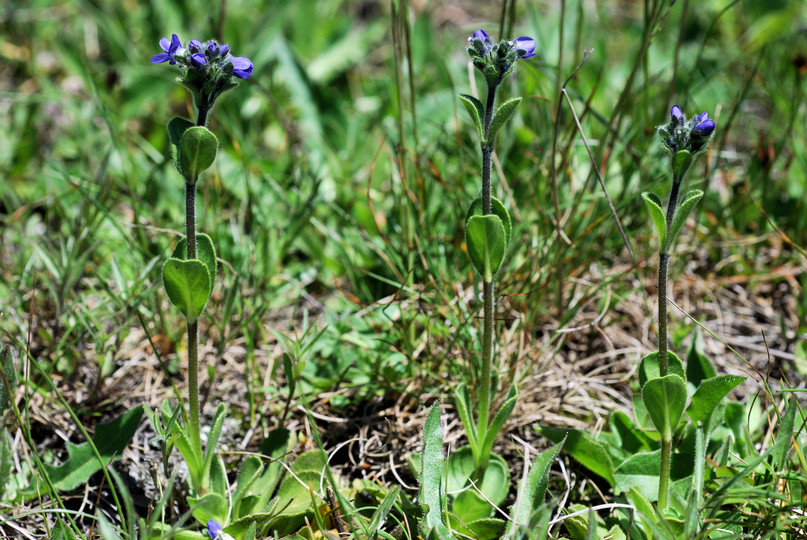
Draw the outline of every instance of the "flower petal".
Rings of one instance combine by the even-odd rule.
[[[706,137],[712,134],[716,126],[714,122],[710,120],[706,120],[695,125],[692,131],[697,134]]]
[[[219,52],[220,56],[225,58],[229,51],[229,44],[225,44],[221,46],[220,45]]]
[[[489,35],[482,29],[481,29],[474,31],[472,36],[473,38],[482,40],[483,42],[489,39]]]
[[[233,69],[233,74],[237,77],[243,79],[249,78],[251,76],[254,67],[252,61],[245,57],[235,57],[232,59]]]
[[[177,54],[182,49],[182,45],[180,39],[176,34],[172,34],[172,37],[169,49],[165,50],[172,55]]]
[[[207,529],[209,536],[210,534],[211,539],[216,540],[221,533],[223,527],[218,523],[212,519],[207,522]]]
[[[679,126],[684,124],[684,116],[679,106],[675,104],[671,109],[670,115],[672,120],[674,124]]]
[[[160,53],[156,55],[154,55],[151,59],[151,63],[156,64],[163,63],[173,58],[172,57],[171,55],[167,53]]]
[[[168,38],[164,37],[160,39],[159,44],[161,48],[162,48],[165,53],[169,52],[171,43]]]
[[[519,52],[519,58],[529,58],[535,56],[535,41],[533,38],[526,36],[522,36],[515,39],[514,42],[515,49]],[[520,53],[524,50],[523,54]]]
[[[192,55],[191,58],[192,63],[197,67],[200,67],[206,64],[206,61],[204,53],[199,52]]]

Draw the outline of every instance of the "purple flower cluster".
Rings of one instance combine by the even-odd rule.
[[[173,34],[171,40],[167,38],[162,38],[159,43],[164,52],[154,55],[150,61],[155,64],[167,62],[172,65],[177,65],[189,72],[193,70],[201,72],[208,77],[228,76],[232,75],[243,80],[249,78],[253,71],[253,64],[247,57],[236,57],[231,55],[228,44],[219,45],[216,41],[211,40],[204,44],[198,40],[190,40],[187,49],[183,48],[181,41],[177,35]],[[200,74],[186,73],[188,79],[198,79]]]
[[[467,39],[470,45],[467,50],[475,67],[484,73],[489,85],[497,85],[510,73],[514,70],[518,59],[525,59],[535,56],[535,39],[523,35],[513,40],[503,40],[497,44],[484,30],[478,29]]]
[[[674,105],[670,112],[670,121],[666,124],[657,128],[662,140],[662,144],[674,154],[683,151],[689,151],[693,155],[706,149],[716,126],[714,122],[709,117],[708,112],[704,112],[688,121],[678,105]]]

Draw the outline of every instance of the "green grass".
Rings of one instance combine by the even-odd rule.
[[[707,193],[682,241],[692,254],[673,259],[677,301],[686,296],[696,320],[716,318],[706,299],[687,296],[697,283],[716,293],[738,287],[745,293],[736,318],[766,302],[776,306],[776,316],[760,315],[755,327],[726,322],[725,333],[773,336],[768,346],[792,356],[806,335],[807,166],[805,80],[807,76],[807,7],[795,1],[615,2],[504,2],[506,8],[481,2],[454,4],[317,0],[289,2],[228,1],[222,11],[196,0],[158,3],[31,0],[0,11],[0,344],[12,346],[22,379],[17,399],[32,448],[17,440],[14,481],[26,483],[38,468],[34,455],[58,463],[65,442],[86,442],[47,382],[52,380],[88,431],[137,404],[170,395],[170,380],[184,386],[185,331],[162,291],[159,269],[183,231],[183,185],[170,160],[165,124],[173,115],[191,116],[190,98],[167,65],[149,64],[159,39],[176,31],[183,40],[217,36],[256,63],[254,75],[220,100],[210,126],[220,140],[219,158],[199,184],[199,229],[214,238],[222,269],[200,332],[210,376],[206,413],[223,401],[231,407],[231,447],[254,452],[267,431],[284,423],[305,424],[304,408],[348,420],[397,403],[413,416],[462,382],[471,382],[480,349],[480,288],[464,250],[463,216],[478,187],[480,150],[456,94],[471,91],[464,40],[476,28],[536,37],[538,51],[502,89],[501,98],[525,96],[517,115],[498,138],[495,189],[514,214],[514,241],[499,280],[500,389],[511,379],[530,389],[543,379],[581,372],[552,369],[621,347],[653,347],[655,239],[639,193],[667,190],[667,158],[654,132],[676,102],[688,113],[707,109],[719,125],[710,151],[690,173],[688,185]],[[801,490],[790,490],[784,508],[770,502],[777,478],[764,478],[719,504],[736,509],[741,499],[765,520],[743,526],[785,530],[801,504]],[[20,527],[54,526],[45,499],[2,498],[0,505],[33,512]],[[167,370],[153,396],[127,393],[145,388],[127,374],[133,364],[148,363],[158,372],[157,354]],[[627,249],[593,169],[599,168],[630,245]],[[803,379],[786,360],[773,365],[774,376],[796,385]],[[563,83],[597,162],[592,164],[561,90]],[[590,481],[565,503],[602,503]],[[284,349],[301,368],[294,392],[281,355]],[[521,422],[511,426],[540,450],[548,445]],[[617,381],[641,356],[633,352],[609,372]],[[763,374],[769,357],[758,350],[743,352]],[[721,351],[721,369],[746,370],[744,363]],[[277,332],[311,346],[290,353]],[[805,472],[794,456],[791,485],[803,485]],[[673,333],[690,322],[671,308]],[[179,516],[188,509],[165,498],[166,512]],[[524,410],[539,404],[542,395],[522,394]],[[328,451],[342,441],[322,426]],[[609,392],[630,398],[628,384],[618,383]],[[13,438],[20,428],[9,413],[4,423]],[[598,413],[570,417],[594,427]],[[384,493],[396,479],[386,470],[380,484]],[[253,440],[245,449],[235,443],[251,429]],[[77,516],[86,535],[94,519]],[[549,490],[558,497],[563,489],[552,479]],[[226,464],[235,472],[239,457],[231,455]],[[568,82],[589,48],[593,53]],[[124,511],[145,518],[146,508]],[[509,436],[498,446],[513,448]],[[805,439],[796,425],[799,448]]]

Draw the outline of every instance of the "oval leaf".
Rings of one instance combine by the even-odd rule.
[[[682,377],[676,374],[665,376],[648,380],[642,389],[642,397],[655,426],[663,439],[671,440],[673,432],[677,426],[683,413],[686,402],[686,385]]]
[[[176,116],[172,118],[167,124],[167,128],[171,144],[175,146],[179,146],[183,135],[187,129],[195,126],[195,124],[186,118]]]
[[[509,100],[500,105],[495,112],[490,126],[487,135],[486,141],[491,144],[495,139],[496,134],[508,119],[509,120],[522,100],[521,96]]]
[[[687,413],[694,422],[700,421],[705,422],[708,417],[719,403],[729,392],[746,379],[746,377],[729,375],[725,375],[703,380],[700,384],[695,392],[692,396],[690,405],[687,409]]]
[[[685,197],[679,208],[674,215],[669,232],[669,249],[671,250],[675,243],[678,235],[686,220],[703,196],[704,192],[696,189],[688,192]]]
[[[511,238],[512,222],[509,213],[501,201],[491,196],[491,213],[499,217],[504,225],[506,245],[505,250],[509,248]],[[466,224],[471,217],[476,215],[481,216],[483,215],[482,197],[477,197],[468,208],[465,220]]]
[[[207,234],[200,233],[196,235],[196,250],[197,248],[196,260],[200,260],[207,268],[210,281],[210,289],[208,292],[208,299],[212,292],[215,282],[217,267],[217,261],[215,248],[211,239]],[[188,260],[187,253],[187,239],[183,238],[178,243],[171,257],[182,260]]]
[[[642,193],[642,197],[647,207],[655,226],[659,240],[659,250],[663,253],[667,252],[667,231],[666,220],[661,201],[655,194],[648,192]]]
[[[208,269],[200,260],[182,260],[170,257],[163,266],[163,283],[170,300],[185,316],[188,324],[194,323],[204,310],[209,294],[210,286]]]
[[[638,371],[640,386],[643,388],[646,382],[651,379],[661,377],[657,350],[645,356],[641,361]],[[675,353],[668,351],[668,374],[674,374],[679,375],[682,379],[686,379],[683,363]]]
[[[204,127],[200,126],[194,126],[184,131],[179,148],[179,154],[180,170],[188,183],[195,183],[196,179],[200,173],[204,172],[212,164],[215,159],[217,150],[217,140],[214,134]]]
[[[693,162],[693,157],[691,153],[685,149],[676,153],[672,158],[672,167],[674,179],[674,182],[679,183],[682,181],[684,176]]]
[[[470,259],[475,268],[482,275],[484,282],[492,282],[494,274],[498,271],[505,253],[506,241],[505,229],[500,218],[494,214],[485,216],[471,216],[466,226],[466,240]]]
[[[479,99],[467,94],[460,94],[459,97],[469,114],[477,130],[480,140],[484,140],[482,124],[482,120],[485,116],[485,111],[484,106]]]

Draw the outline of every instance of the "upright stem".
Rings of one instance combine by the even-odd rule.
[[[663,511],[667,506],[668,490],[670,473],[672,442],[673,441],[662,438],[661,457],[659,483],[658,503],[659,509]]]
[[[200,463],[202,458],[199,397],[198,370],[198,321],[187,324],[188,344],[188,372],[190,420],[189,431],[192,446]],[[195,178],[193,183],[186,182],[186,225],[187,259],[196,259],[196,183]]]
[[[479,386],[478,394],[479,406],[477,432],[480,440],[484,440],[487,434],[490,409],[491,371],[493,360],[494,308],[494,280],[483,282],[483,335],[481,371],[478,382]],[[496,95],[498,84],[489,84],[485,111],[484,138],[482,142],[482,215],[488,215],[492,213],[491,192],[491,178],[493,142],[487,139],[494,112]],[[489,456],[480,456],[480,463],[475,464],[478,468],[477,472],[481,480],[488,462]]]
[[[670,257],[670,253],[660,253],[659,262],[657,291],[658,297],[658,355],[660,376],[666,376],[668,372],[667,326],[667,300],[666,296],[667,284],[668,265]]]
[[[667,282],[669,262],[671,255],[670,251],[662,251],[659,258],[658,281],[658,320],[659,330],[658,341],[659,351],[658,355],[660,371],[660,376],[666,376],[668,373],[667,322],[668,324],[667,309]],[[676,210],[680,187],[683,179],[683,175],[679,176],[675,174],[665,217],[666,221],[667,231],[670,231]],[[671,246],[664,246],[661,250],[667,249],[671,249]]]
[[[199,395],[198,373],[199,369],[198,352],[198,321],[187,324],[188,346],[188,371],[189,417],[189,433],[192,447],[200,464],[202,459]],[[191,183],[186,181],[185,188],[187,260],[197,259],[196,238],[196,185],[198,178],[193,178]],[[197,126],[206,126],[210,109],[210,105],[207,94],[200,93],[197,99],[197,106],[198,110],[197,121]]]

